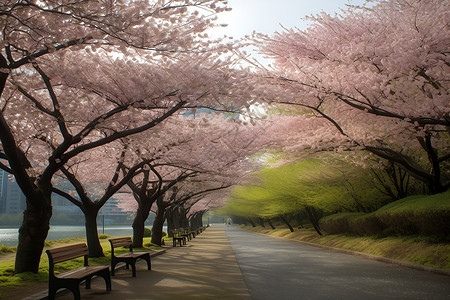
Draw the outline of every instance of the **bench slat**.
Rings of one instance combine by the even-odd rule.
[[[148,255],[148,252],[127,252],[129,253],[119,254],[121,255],[117,255],[114,257],[121,258],[137,258],[141,256]]]
[[[126,246],[130,246],[132,245],[132,241],[130,237],[125,237],[127,238],[119,238],[111,239],[109,240],[112,246],[115,247]]]
[[[88,248],[86,244],[82,243],[83,244],[78,244],[57,248],[46,250],[51,254],[53,261],[53,263],[57,263],[84,256],[89,254],[88,253]]]
[[[80,279],[85,278],[90,275],[96,273],[101,270],[110,268],[107,266],[87,266],[89,267],[84,267],[59,274],[55,276],[56,278],[67,279]]]

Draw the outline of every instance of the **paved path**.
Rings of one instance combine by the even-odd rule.
[[[213,227],[207,229],[201,234],[188,243],[187,247],[179,247],[171,248],[165,253],[152,259],[152,271],[146,270],[146,263],[138,261],[137,266],[137,277],[133,278],[130,271],[124,270],[116,270],[116,276],[112,277],[112,292],[105,291],[105,284],[103,278],[93,278],[91,290],[84,289],[84,283],[80,287],[82,300],[141,300],[156,299],[161,300],[192,299],[200,300],[205,299],[243,300],[252,299],[249,293],[224,230],[224,226]],[[56,300],[74,300],[71,292],[56,296]]]
[[[366,259],[302,244],[297,242],[250,233],[232,226],[225,229],[252,297],[256,300],[272,299],[276,300],[303,299],[307,300],[316,299],[409,299],[434,299],[439,300],[450,299],[450,276],[441,275],[412,269]]]

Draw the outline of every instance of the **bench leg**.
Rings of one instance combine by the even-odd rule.
[[[69,290],[73,293],[74,297],[74,300],[79,300],[81,299],[80,290],[80,282],[76,280],[71,280],[66,283],[63,284],[59,282],[54,282],[50,285],[49,286],[49,290],[48,299],[51,300],[55,300],[56,295],[57,291],[61,288],[65,288]]]
[[[147,263],[148,270],[151,270],[151,263],[150,254],[148,254],[144,256],[143,259],[145,259]]]
[[[114,276],[115,276],[115,267],[117,263],[112,261],[111,262],[111,275]]]
[[[49,289],[48,298],[50,300],[54,300],[55,298],[55,297],[57,290],[55,287],[49,285]]]
[[[72,291],[74,295],[74,300],[80,300],[81,298],[79,286],[77,287],[79,288],[74,288]]]
[[[132,270],[132,277],[136,277],[136,265],[135,267],[136,260],[132,263],[130,263]]]
[[[111,279],[109,269],[106,269],[96,275],[103,277],[105,281],[106,289],[107,291],[111,291]]]

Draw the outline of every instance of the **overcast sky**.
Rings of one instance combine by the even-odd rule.
[[[219,14],[219,23],[228,23],[228,27],[221,30],[224,34],[236,38],[240,38],[255,31],[268,34],[281,30],[280,24],[287,28],[298,27],[302,29],[306,28],[306,22],[301,20],[305,16],[313,14],[314,15],[324,11],[332,15],[337,12],[339,12],[339,8],[345,8],[347,4],[359,5],[364,3],[364,0],[228,0],[228,6],[234,9],[230,12],[226,12]]]

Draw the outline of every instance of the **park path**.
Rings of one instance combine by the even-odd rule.
[[[324,299],[362,299],[366,300],[375,299],[434,299],[439,300],[450,299],[450,276],[442,275],[408,268],[367,259],[329,250],[319,248],[288,240],[266,236],[245,231],[237,227],[231,226],[225,229],[252,297],[256,300],[271,299],[275,300]]]
[[[116,270],[116,276],[112,276],[112,292],[105,291],[105,284],[103,278],[94,278],[90,290],[84,289],[84,283],[80,287],[82,300],[143,300],[156,299],[160,300],[193,299],[199,300],[206,299],[242,300],[252,299],[249,293],[224,230],[224,225],[209,227],[200,235],[188,242],[187,246],[173,248],[169,247],[166,253],[152,258],[152,271],[146,270],[146,263],[138,260],[137,267],[137,277],[133,278],[129,270]],[[73,294],[69,292],[57,295],[56,300],[73,300]],[[27,300],[43,299],[41,297],[31,297]]]

